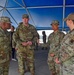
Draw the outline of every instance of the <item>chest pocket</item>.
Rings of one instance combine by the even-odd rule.
[[[26,40],[31,41],[33,38],[33,34],[29,28],[22,28],[24,29],[20,29],[19,32],[19,36],[22,41],[26,41],[24,40],[28,41]]]

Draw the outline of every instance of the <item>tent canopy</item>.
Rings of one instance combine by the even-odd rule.
[[[10,18],[12,22],[12,26],[13,24],[16,28],[18,25],[18,23],[22,21],[22,15],[26,13],[27,14],[30,16],[30,23],[34,25],[36,28],[41,30],[42,29],[51,29],[51,25],[50,25],[53,19],[54,20],[58,20],[60,23],[59,28],[64,30],[68,30],[69,29],[66,25],[66,24],[63,20],[68,14],[74,12],[74,0],[0,0],[0,16],[6,16],[10,17]]]

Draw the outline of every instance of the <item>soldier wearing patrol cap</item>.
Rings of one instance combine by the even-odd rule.
[[[9,30],[11,26],[11,22],[9,17],[2,16],[1,18],[0,16],[0,75],[8,75],[9,66],[10,58],[11,53],[10,55],[11,52],[11,49],[10,42],[11,44],[10,39],[10,35],[8,31],[7,30],[8,28]]]
[[[7,17],[3,16],[1,17],[0,18],[0,22],[12,23],[11,22],[9,17]]]
[[[74,13],[71,13],[63,20],[66,21],[67,26],[70,28],[70,32],[67,34],[66,35],[63,39],[60,45],[58,57],[59,55],[60,57],[61,58],[57,57],[56,57],[55,61],[58,65],[59,63],[61,67],[60,75],[74,75]],[[59,58],[59,59],[58,60],[58,58]]]
[[[22,18],[29,18],[29,15],[27,14],[23,14]]]
[[[59,25],[59,21],[57,20],[53,20],[51,24],[51,25],[55,24],[53,25]]]
[[[24,73],[26,70],[25,64],[27,64],[29,69],[30,69],[31,75],[35,75],[35,71],[34,66],[35,68],[34,61],[34,45],[36,41],[37,43],[37,40],[38,34],[36,29],[33,25],[29,24],[29,18],[28,14],[24,14],[22,17],[22,21],[24,22],[19,23],[19,25],[16,30],[16,31],[13,36],[13,39],[16,43],[17,54],[19,69],[20,75],[24,75]]]
[[[48,55],[48,59],[47,62],[48,60],[48,65],[51,72],[51,75],[59,75],[59,69],[60,67],[56,64],[55,64],[54,60],[58,53],[58,50],[60,43],[65,35],[64,33],[60,31],[58,25],[59,27],[59,21],[55,20],[54,19],[51,23],[51,24],[53,31],[49,36],[48,38],[48,42],[47,42],[50,48]]]

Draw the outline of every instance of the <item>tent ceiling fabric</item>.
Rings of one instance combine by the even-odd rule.
[[[63,20],[63,18],[67,16],[69,13],[74,12],[74,0],[0,0],[0,16],[6,16],[10,17],[10,18],[12,22],[12,26],[13,24],[16,28],[18,25],[18,23],[22,21],[22,16],[25,12],[26,13],[30,16],[30,23],[34,25],[37,29],[51,29],[51,25],[50,25],[52,20],[57,20],[61,23],[60,24],[59,28],[61,29],[63,29],[67,30],[68,28]]]

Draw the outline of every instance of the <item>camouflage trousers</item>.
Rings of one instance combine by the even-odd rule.
[[[69,61],[69,60],[63,63],[61,67],[61,71],[60,75],[74,75],[74,59],[71,60],[73,61]]]
[[[31,75],[34,75],[35,71],[34,73],[34,50],[29,50],[28,48],[24,48],[24,51],[22,52],[20,52],[18,48],[17,52],[17,56],[19,69],[20,75],[24,75],[26,68],[26,66],[30,69]]]
[[[54,57],[48,57],[48,63],[49,69],[51,73],[51,75],[60,75],[60,65],[56,64],[54,61]]]
[[[9,67],[9,61],[5,62],[0,64],[0,75],[8,75]]]

